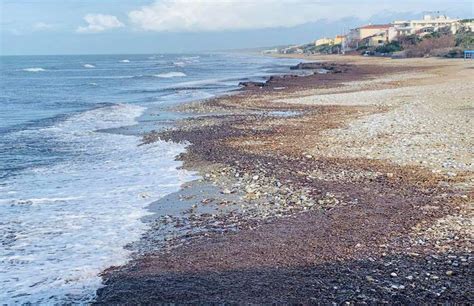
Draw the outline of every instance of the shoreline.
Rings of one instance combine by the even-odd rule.
[[[467,287],[470,259],[469,231],[454,243],[450,240],[442,243],[449,250],[439,256],[439,245],[435,240],[417,244],[418,234],[414,228],[421,226],[420,232],[447,216],[464,213],[463,208],[470,199],[469,166],[453,175],[435,171],[425,164],[415,165],[391,159],[328,151],[328,143],[340,150],[341,136],[329,134],[370,118],[384,117],[405,106],[403,100],[434,79],[428,74],[437,73],[453,74],[452,63],[442,62],[446,66],[437,67],[435,61],[386,62],[360,59],[342,62],[348,67],[344,73],[320,74],[304,77],[274,77],[265,86],[249,88],[237,94],[189,104],[176,110],[210,115],[182,120],[177,129],[147,134],[144,143],[158,139],[191,142],[186,152],[179,157],[186,169],[200,172],[203,178],[164,201],[197,205],[177,219],[161,218],[155,221],[140,243],[143,252],[127,265],[105,271],[104,276],[106,286],[98,291],[97,303],[204,302],[268,303],[279,302],[349,302],[466,301],[473,301],[462,289]],[[184,230],[182,236],[172,237],[163,244],[153,244],[153,236],[170,225]],[[367,103],[366,99],[383,99],[394,92],[398,95],[388,103]],[[205,195],[198,195],[203,186],[208,189]],[[274,116],[276,110],[290,116]],[[466,189],[458,188],[458,184],[466,184]]]

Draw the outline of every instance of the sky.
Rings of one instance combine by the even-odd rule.
[[[385,23],[395,20],[420,19],[424,11],[441,11],[453,18],[474,18],[474,0],[381,0],[377,1],[359,0],[163,0],[0,0],[0,55],[74,54],[118,54],[141,53],[187,53],[216,50],[223,50],[273,46],[310,42],[320,37],[342,34],[351,28],[370,23]]]

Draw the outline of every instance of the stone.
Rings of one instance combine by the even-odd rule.
[[[390,277],[397,277],[398,275],[394,272],[393,271],[390,275],[392,276]]]
[[[225,194],[231,194],[232,192],[232,191],[226,188],[227,189],[222,190],[222,193]]]

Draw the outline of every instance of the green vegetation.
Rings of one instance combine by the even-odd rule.
[[[366,45],[360,45],[362,46],[357,46],[359,47],[355,50],[360,51],[365,51],[369,49],[370,48]]]
[[[467,49],[474,49],[474,33],[472,32],[467,32],[464,31],[457,33],[455,37],[456,46],[460,48]]]
[[[395,41],[391,42],[382,46],[377,47],[375,50],[375,52],[382,53],[390,53],[397,52],[402,50],[402,47],[398,41]]]
[[[398,39],[399,44],[404,48],[404,46],[415,45],[419,43],[422,39],[416,35],[414,34],[409,35],[403,36]]]
[[[399,52],[398,56],[407,57],[413,57],[434,56],[455,58],[463,56],[463,51],[467,49],[474,49],[474,33],[470,30],[468,26],[462,26],[454,36],[449,28],[442,28],[436,31],[424,33],[407,35],[399,37],[397,41],[393,41],[377,47],[365,44],[361,44],[356,50],[361,54],[366,55],[385,55]],[[312,43],[297,47],[305,53],[310,54],[336,54],[340,52],[342,48],[341,44],[335,45],[327,44],[316,46]],[[474,21],[474,19],[465,19],[461,21],[465,23]]]

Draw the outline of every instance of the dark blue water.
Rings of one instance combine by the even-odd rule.
[[[185,150],[185,145],[159,142],[146,146],[138,146],[140,138],[134,135],[103,133],[98,130],[117,128],[136,124],[148,108],[160,109],[172,105],[214,96],[237,88],[238,82],[247,79],[260,79],[271,74],[285,73],[295,61],[234,54],[200,54],[196,55],[106,55],[1,57],[0,76],[0,253],[0,301],[8,303],[23,302],[86,302],[93,298],[95,291],[100,284],[99,272],[109,266],[124,263],[129,253],[122,246],[138,238],[145,229],[139,218],[146,214],[144,207],[149,203],[177,190],[183,182],[195,179],[195,174],[176,169],[181,165],[174,157]]]
[[[237,88],[238,81],[249,78],[254,79],[270,74],[285,72],[294,60],[287,60],[231,54],[202,54],[200,55],[110,55],[2,57],[0,71],[1,76],[0,89],[0,135],[17,130],[41,127],[53,124],[59,120],[64,120],[68,115],[98,107],[122,103],[145,106],[178,103],[208,97]],[[0,178],[12,174],[18,170],[37,165],[60,161],[65,158],[59,144],[47,140],[38,144],[35,139],[26,139],[16,140],[0,138]]]

